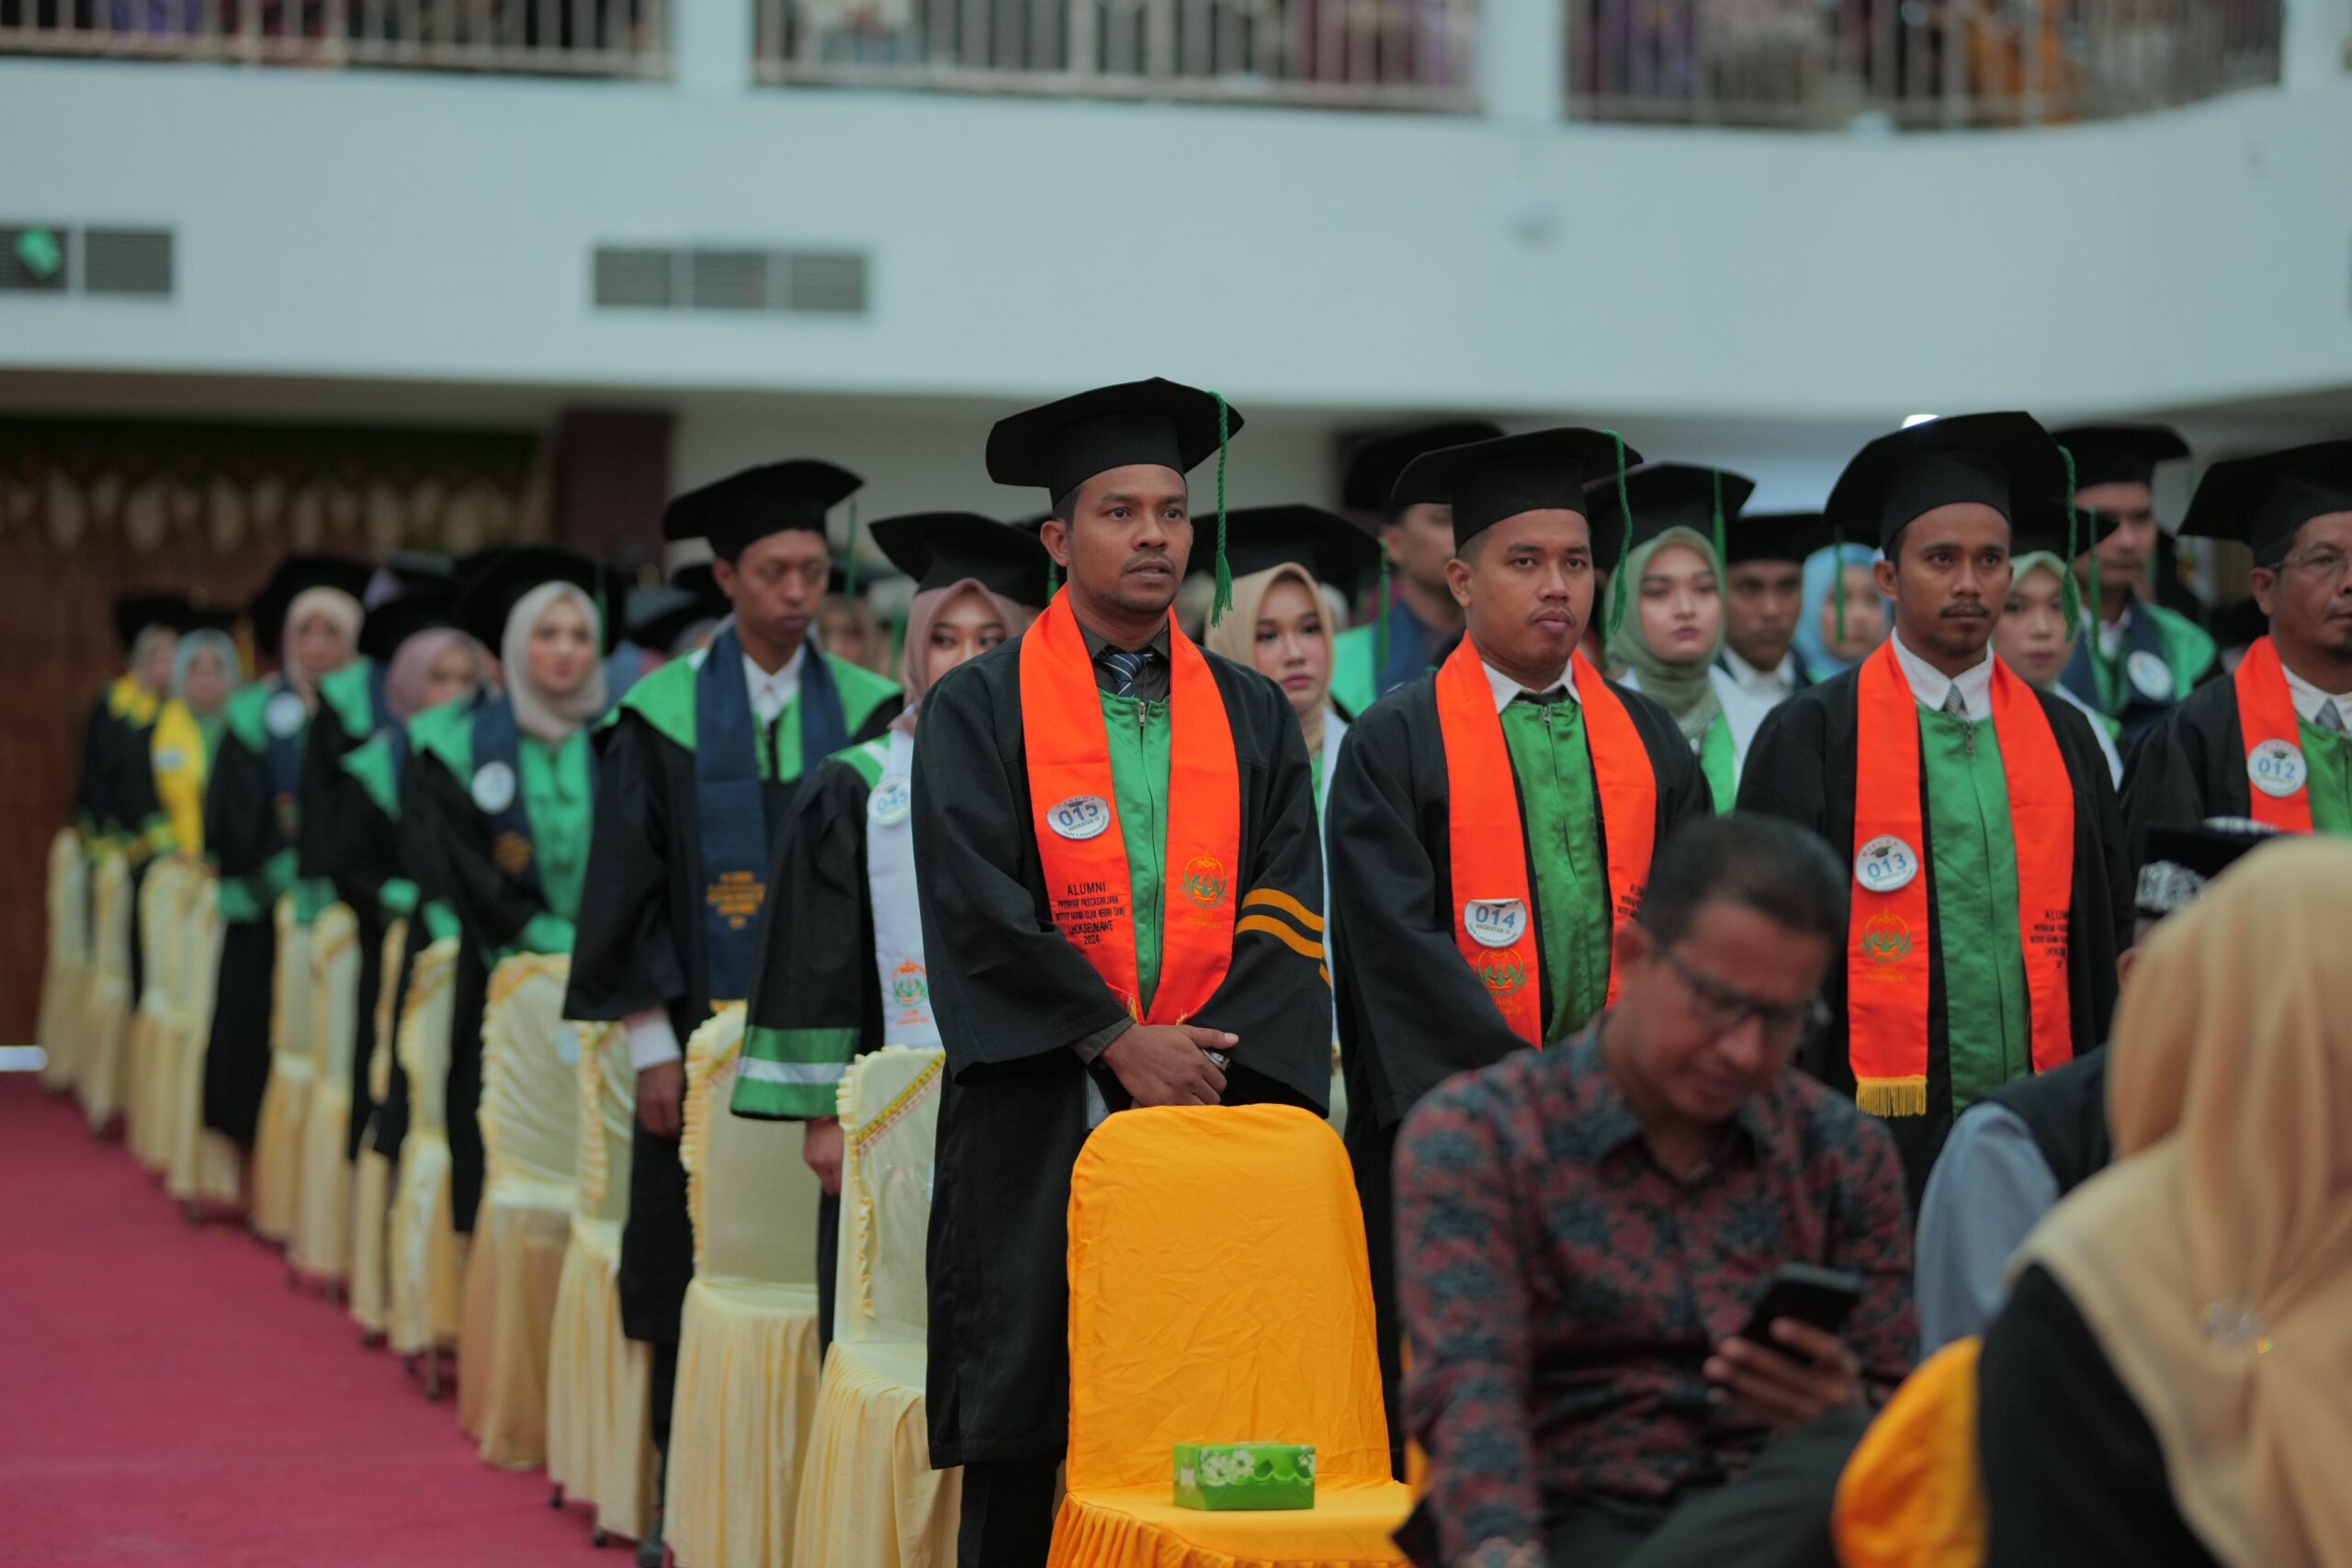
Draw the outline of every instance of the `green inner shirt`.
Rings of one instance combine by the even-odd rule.
[[[1996,727],[1924,709],[1920,713],[1932,862],[1935,925],[1945,987],[1948,1047],[1954,1114],[2030,1070],[2029,995],[2020,938],[2017,849]]]
[[[2300,740],[2307,766],[2306,787],[2315,832],[2352,835],[2352,738],[2341,733],[2321,730],[2307,721],[2299,720]]]
[[[1719,815],[1734,809],[1736,796],[1736,754],[1727,718],[1719,714],[1711,723],[1703,734],[1698,749],[1698,758]]]
[[[1169,704],[1100,693],[1117,812],[1128,865],[1141,1010],[1148,1014],[1155,995],[1162,958],[1166,845],[1171,753],[1171,727]]]
[[[1534,874],[1541,959],[1552,1007],[1545,1032],[1547,1044],[1578,1032],[1603,1006],[1607,994],[1611,931],[1611,899],[1596,817],[1593,776],[1579,703],[1565,699],[1546,705],[1515,701],[1501,710],[1502,728],[1519,785],[1527,846]]]
[[[584,878],[593,816],[591,743],[585,728],[578,728],[555,749],[527,735],[520,739],[521,782],[529,814],[538,877],[550,909],[570,921],[577,917]]]

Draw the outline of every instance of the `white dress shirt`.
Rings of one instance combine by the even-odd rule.
[[[1966,717],[1974,722],[1992,718],[1990,695],[1995,657],[1988,644],[1980,663],[1954,679],[1942,673],[1908,649],[1897,633],[1892,639],[1897,660],[1920,708],[1930,711],[1942,711],[1950,692],[1956,687],[1962,695]]]
[[[1721,654],[1723,669],[1743,694],[1767,704],[1776,704],[1793,694],[1798,688],[1796,658],[1793,652],[1787,653],[1777,665],[1769,671],[1757,669],[1726,644]]]
[[[1542,691],[1564,689],[1567,699],[1580,702],[1575,682],[1575,666],[1572,659],[1563,669],[1558,680],[1537,691],[1522,687],[1516,681],[1483,660],[1482,665],[1488,682],[1498,715],[1521,694],[1540,695]]]
[[[773,673],[763,671],[746,653],[741,660],[752,711],[762,727],[771,726],[797,696],[802,668],[809,646],[805,642],[780,669]],[[664,1008],[651,1008],[631,1015],[625,1021],[633,1068],[638,1071],[679,1059],[683,1054],[673,1022]]]
[[[2352,694],[2326,694],[2282,664],[2292,703],[2299,716],[2307,722],[2318,723],[2318,715],[2325,705],[2334,705],[2347,734],[2352,734]]]

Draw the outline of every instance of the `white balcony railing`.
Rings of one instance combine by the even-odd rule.
[[[2107,118],[2152,111],[2280,79],[2281,0],[1566,0],[1570,7],[1570,115],[1579,118],[1806,128],[1876,120],[1900,126],[1967,128]]]
[[[612,76],[666,75],[667,0],[0,0],[0,52],[216,61],[233,62]]]
[[[1166,99],[1216,100],[1377,109],[1464,111],[1475,108],[1476,0],[758,0],[756,73],[761,82]]]

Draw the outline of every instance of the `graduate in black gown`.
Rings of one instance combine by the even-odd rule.
[[[2239,539],[2254,549],[2253,593],[2267,623],[2226,679],[2213,680],[2183,699],[2131,758],[2123,791],[2124,809],[2135,852],[2154,826],[2188,828],[2210,817],[2249,817],[2282,830],[2352,834],[2352,440],[2336,440],[2214,465],[2201,479],[2182,528],[2185,536]]]
[[[1671,716],[1653,699],[1609,682],[1576,650],[1595,608],[1596,572],[1617,562],[1627,530],[1592,530],[1585,483],[1614,479],[1620,449],[1605,434],[1564,428],[1446,448],[1419,457],[1398,478],[1397,502],[1448,504],[1456,545],[1446,576],[1465,614],[1465,636],[1438,669],[1394,690],[1358,718],[1339,755],[1329,806],[1335,991],[1349,1108],[1346,1134],[1366,1227],[1394,1460],[1401,1475],[1404,1439],[1390,1172],[1399,1122],[1443,1078],[1574,1034],[1605,1004],[1613,929],[1636,910],[1651,850],[1678,824],[1713,814],[1712,796],[1692,750]]]
[[[1097,389],[1000,421],[987,446],[992,479],[1046,489],[1054,505],[1041,536],[1069,582],[1023,637],[953,671],[924,700],[911,802],[926,960],[947,1060],[929,1245],[928,1419],[933,1465],[964,1467],[960,1564],[1031,1568],[1046,1560],[1068,1417],[1066,1220],[1072,1167],[1091,1125],[1130,1105],[1285,1102],[1322,1112],[1329,1095],[1329,995],[1321,961],[1321,865],[1310,771],[1297,721],[1280,688],[1254,671],[1199,650],[1170,615],[1193,536],[1184,476],[1242,423],[1212,394],[1155,379]]]
[[[941,1043],[922,940],[910,822],[910,779],[922,694],[949,670],[1017,636],[1046,601],[1047,554],[1035,535],[970,513],[930,513],[877,520],[868,530],[888,558],[918,584],[909,607],[902,675],[907,705],[886,735],[840,751],[816,767],[794,798],[770,886],[732,1108],[736,1114],[803,1122],[804,1157],[828,1194],[819,1212],[817,1276],[822,1343],[832,1337],[843,1133],[835,1113],[839,1087],[854,1057],[885,1045],[935,1046]]]
[[[128,660],[126,668],[95,701],[85,721],[75,792],[75,822],[91,854],[110,844],[130,848],[149,825],[153,789],[148,739],[162,703],[168,698],[178,632],[190,623],[190,605],[175,594],[141,592],[119,596],[114,606],[115,626]]]
[[[1989,649],[1995,620],[2007,598],[2013,542],[2074,558],[2089,536],[2068,517],[2064,458],[2045,431],[2023,412],[1939,419],[1879,438],[1847,465],[1826,510],[1843,538],[1879,538],[1878,589],[1896,605],[1894,636],[1861,664],[1797,694],[1766,717],[1750,750],[1738,805],[1807,825],[1855,865],[1848,951],[1824,987],[1831,1021],[1799,1050],[1798,1064],[1890,1123],[1915,1204],[1956,1113],[2018,1077],[2062,1065],[2104,1041],[2118,987],[2116,956],[2130,942],[2133,885],[2109,769],[2084,713],[2012,672]]]
[[[760,909],[793,787],[808,765],[885,729],[899,709],[896,684],[822,651],[809,636],[829,576],[826,514],[863,481],[831,464],[802,458],[748,470],[673,500],[663,517],[666,538],[709,540],[715,579],[734,615],[704,649],[664,664],[633,685],[598,737],[598,780],[593,839],[565,1009],[567,1019],[625,1022],[638,1075],[633,1162],[618,1279],[624,1332],[653,1347],[651,1408],[655,1446],[666,1452],[681,1315],[695,1256],[679,1145],[684,1082],[682,1043],[722,1004],[749,998]],[[659,1531],[649,1531],[639,1555],[660,1561]]]
[[[207,852],[219,872],[218,900],[224,929],[214,1012],[207,1050],[204,1083],[204,1123],[243,1146],[252,1145],[268,1075],[277,935],[273,910],[280,895],[294,894],[296,919],[308,922],[334,897],[332,885],[300,878],[298,857],[302,758],[324,678],[354,659],[368,572],[356,561],[298,556],[283,562],[254,603],[250,616],[259,651],[280,664],[277,673],[242,687],[229,700],[222,736],[206,787],[204,830]]]

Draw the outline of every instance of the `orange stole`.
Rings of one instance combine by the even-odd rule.
[[[2300,720],[2288,686],[2282,661],[2271,638],[2266,635],[2251,644],[2233,676],[2246,760],[2251,818],[2283,831],[2309,834],[2314,830],[2308,787],[2307,764],[2301,754]]]
[[[1153,1001],[1147,1012],[1141,1002],[1131,882],[1093,665],[1064,589],[1025,636],[1019,654],[1023,736],[1033,819],[1054,923],[1141,1022],[1173,1023],[1193,1015],[1221,984],[1230,964],[1241,841],[1239,772],[1223,699],[1205,658],[1170,616],[1171,753],[1161,963]]]
[[[1532,1046],[1543,1044],[1541,961],[1524,831],[1510,754],[1483,662],[1466,637],[1436,675],[1436,695],[1446,764],[1454,942],[1508,1024]],[[1572,662],[1599,800],[1611,903],[1611,931],[1637,913],[1655,848],[1657,784],[1645,747],[1623,702],[1579,651]],[[1618,980],[1612,969],[1607,999],[1615,999]]]
[[[1858,686],[1857,784],[1853,837],[1856,890],[1849,908],[1849,1049],[1860,1109],[1882,1117],[1926,1115],[1932,908],[1925,844],[1919,708],[1890,640],[1862,665]],[[2073,877],[2074,788],[2046,715],[2030,686],[1996,659],[1990,693],[2017,851],[2020,937],[2029,997],[2032,1061],[2037,1073],[2062,1065],[2073,1056],[2067,964]],[[1895,839],[1912,862],[1913,874],[1895,886],[1873,886],[1869,876],[1889,858],[1871,852],[1881,839]]]

